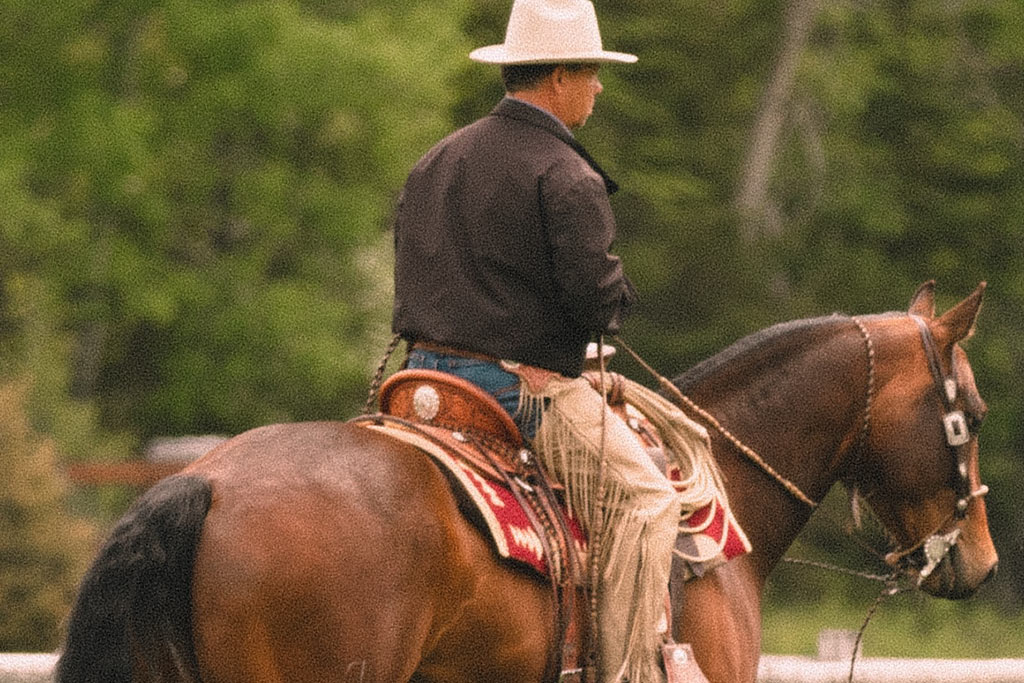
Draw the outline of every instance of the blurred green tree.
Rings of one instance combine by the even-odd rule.
[[[152,2],[121,5],[76,0],[40,17],[31,3],[19,2],[7,10],[15,59],[4,68],[19,77],[8,84],[2,115],[17,125],[26,187],[51,205],[55,220],[75,228],[75,247],[64,252],[57,280],[61,324],[73,331],[73,395],[97,401],[105,425],[144,437],[159,433],[236,432],[268,421],[345,416],[363,399],[370,367],[384,347],[390,303],[390,244],[385,231],[393,197],[411,163],[443,129],[446,112],[446,54],[461,39],[447,12],[458,13],[459,2],[390,11],[376,7],[325,17],[319,4]]]
[[[54,201],[35,197],[25,189],[23,167],[17,157],[0,155],[0,202],[4,207],[0,220],[0,381],[11,381],[15,378],[30,378],[25,400],[32,428],[54,439],[64,460],[106,459],[117,460],[126,458],[136,440],[125,430],[100,430],[97,406],[87,399],[73,398],[71,388],[71,375],[73,338],[66,328],[67,303],[61,295],[64,276],[85,248],[85,221],[63,219]]]

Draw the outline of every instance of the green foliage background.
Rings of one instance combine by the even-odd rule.
[[[0,461],[0,593],[3,599],[0,615],[0,652],[21,651],[28,645],[36,647],[53,647],[59,635],[62,623],[82,572],[93,535],[92,526],[66,514],[62,504],[68,483],[55,474],[57,460],[54,442],[41,436],[30,427],[23,407],[27,382],[17,381],[0,385],[0,448],[5,456]]]
[[[466,60],[470,47],[501,41],[510,1],[458,0],[397,4],[312,0],[147,0],[131,3],[7,0],[0,23],[0,355],[0,381],[29,383],[22,405],[35,431],[54,442],[60,461],[127,459],[151,436],[237,432],[272,421],[346,417],[358,411],[390,331],[390,213],[405,172],[443,134],[489,110],[501,94],[496,70]],[[977,334],[967,345],[981,389],[992,410],[981,437],[990,519],[1002,559],[1001,577],[979,598],[1019,612],[1024,600],[1024,514],[1015,497],[1024,435],[1018,378],[1024,366],[1019,334],[1024,322],[1024,6],[1017,0],[964,3],[900,0],[859,3],[645,0],[597,3],[606,46],[639,54],[638,65],[606,68],[595,114],[579,137],[624,188],[613,200],[620,224],[619,250],[642,294],[642,309],[626,328],[625,337],[665,374],[673,375],[748,333],[778,321],[842,310],[851,314],[902,309],[919,283],[936,278],[943,309],[986,280],[990,283]],[[781,107],[781,123],[761,202],[752,211],[738,200],[751,147],[796,11],[812,12]],[[842,581],[802,578],[773,586],[772,599],[789,605],[835,593]],[[806,543],[827,548],[829,536],[811,528]],[[49,647],[46,634],[23,647]],[[35,457],[25,448],[2,457]]]

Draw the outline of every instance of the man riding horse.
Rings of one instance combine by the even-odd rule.
[[[636,298],[619,258],[609,253],[617,229],[608,197],[617,187],[570,132],[584,124],[602,87],[597,74],[601,63],[637,61],[634,55],[603,50],[593,5],[587,0],[515,0],[503,43],[473,50],[470,59],[499,66],[507,94],[488,115],[444,138],[415,165],[401,194],[395,225],[395,299],[393,329],[411,343],[407,367],[439,369],[466,378],[495,396],[539,454],[549,473],[565,485],[571,507],[580,519],[602,530],[598,587],[600,681],[643,683],[664,680],[656,656],[660,643],[657,623],[662,613],[680,513],[679,495],[651,460],[624,421],[608,410],[602,397],[581,374],[586,344],[597,335],[616,332]]]

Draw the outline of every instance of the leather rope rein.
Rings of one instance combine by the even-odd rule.
[[[770,476],[788,492],[794,498],[812,508],[816,508],[818,504],[803,492],[798,486],[778,472],[755,451],[744,443],[727,429],[713,416],[680,391],[673,383],[661,375],[648,364],[620,337],[616,336],[614,342],[628,352],[658,383],[660,388],[669,393],[680,405],[684,406],[699,416],[716,430],[752,462]]]
[[[606,486],[607,464],[605,449],[607,408],[602,405],[601,418],[601,430],[599,448],[599,459],[596,500],[592,519],[588,520],[589,524],[587,563],[590,602],[589,606],[590,632],[595,635],[600,633],[599,595],[600,575],[601,568],[598,559],[601,555],[605,531],[602,524]],[[604,352],[604,338],[602,334],[598,339],[597,349],[600,380],[600,391],[603,402],[607,396],[606,389],[606,370]],[[596,668],[600,664],[601,654],[599,646],[589,648],[590,664]]]
[[[963,412],[955,409],[956,385],[955,376],[943,374],[933,336],[925,321],[916,315],[910,315],[918,327],[932,376],[942,399],[944,409],[943,422],[949,447],[954,456],[958,473],[956,489],[958,499],[952,516],[959,520],[963,518],[971,500],[986,494],[988,489],[983,485],[976,490],[971,490],[967,468],[966,446],[969,439]],[[621,337],[614,337],[616,343],[626,350],[641,366],[655,378],[661,388],[708,423],[753,463],[770,476],[793,497],[812,508],[817,508],[819,503],[814,501],[793,482],[778,472],[755,451],[728,430],[712,415],[702,408],[644,361]],[[871,429],[871,417],[875,386],[875,345],[870,332],[859,317],[854,316],[849,318],[856,326],[864,342],[867,366],[867,374],[862,425],[854,451],[866,447]],[[899,558],[910,554],[925,544],[934,534],[927,536],[910,548],[898,552]],[[939,528],[948,523],[948,518]],[[949,364],[952,369],[952,356]]]

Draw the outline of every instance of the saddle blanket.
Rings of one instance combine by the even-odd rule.
[[[703,576],[706,572],[730,560],[750,552],[751,545],[744,532],[727,507],[717,497],[683,518],[680,527],[681,533],[677,535],[675,553],[677,560],[683,562],[686,579]]]
[[[470,464],[454,457],[438,444],[426,438],[408,430],[381,425],[367,425],[371,430],[380,431],[413,445],[425,451],[457,481],[466,497],[471,502],[486,526],[491,540],[498,554],[503,558],[521,563],[546,576],[549,570],[542,541],[534,529],[527,514],[522,508],[512,492],[502,483],[484,476]],[[582,559],[586,550],[586,537],[578,521],[567,515],[567,523],[577,551]]]
[[[484,476],[470,464],[453,456],[432,440],[408,430],[384,425],[366,425],[371,429],[382,432],[411,444],[425,451],[458,482],[467,500],[472,503],[484,523],[496,551],[502,558],[522,564],[547,577],[549,569],[542,542],[515,496],[503,483]],[[676,561],[685,562],[686,577],[700,576],[715,566],[749,551],[750,546],[743,532],[726,507],[714,500],[692,512],[681,521],[681,530],[676,543]],[[566,513],[567,523],[580,559],[584,560],[587,544],[586,535],[578,521]],[[709,560],[697,561],[690,558],[711,556]]]

